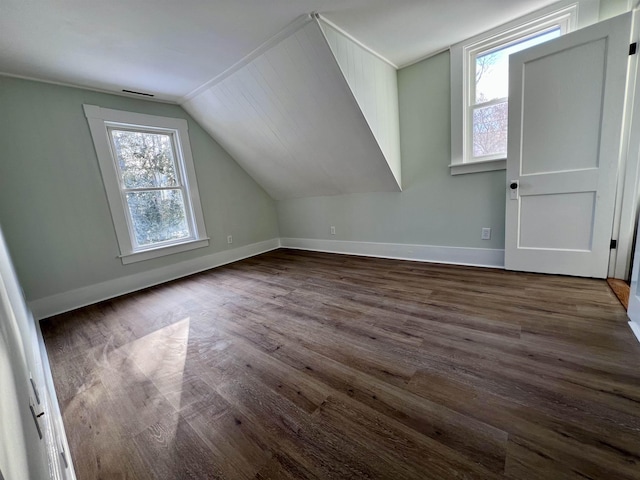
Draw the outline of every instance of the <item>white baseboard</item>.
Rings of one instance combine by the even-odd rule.
[[[633,321],[630,321],[628,322],[631,329],[639,342],[640,342],[640,324],[637,323]]]
[[[275,238],[264,241],[217,253],[172,265],[92,285],[30,301],[29,306],[34,316],[38,320],[165,282],[237,261],[282,247],[286,248],[384,258],[451,264],[500,268],[504,268],[504,249],[472,248],[348,241],[292,238]]]
[[[450,264],[499,268],[504,268],[504,249],[471,248],[404,244],[381,243],[299,238],[280,238],[281,247],[286,248],[374,257]]]
[[[37,320],[129,293],[155,285],[250,257],[279,248],[280,244],[278,237],[268,240],[224,251],[125,277],[119,278],[34,300],[29,302],[29,307]]]

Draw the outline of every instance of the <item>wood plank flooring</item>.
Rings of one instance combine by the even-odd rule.
[[[78,479],[394,479],[640,479],[640,345],[628,327],[625,312],[605,281],[286,250],[280,250],[43,321],[42,327]]]

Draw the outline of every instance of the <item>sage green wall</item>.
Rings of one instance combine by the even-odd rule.
[[[604,20],[621,14],[631,10],[632,6],[630,0],[600,0],[599,11],[599,19]]]
[[[398,77],[403,188],[402,193],[371,193],[297,199],[278,201],[277,206],[281,237],[286,237],[466,247],[504,248],[505,171],[451,176],[448,166],[450,162],[450,80],[449,53],[446,52],[399,71]],[[492,238],[488,241],[481,240],[481,227],[492,227]],[[330,225],[336,225],[336,235],[330,235]]]
[[[0,221],[22,285],[28,301],[218,252],[230,248],[278,237],[277,217],[274,202],[216,142],[179,106],[0,76]],[[117,256],[119,251],[94,148],[82,105],[86,103],[108,108],[187,119],[199,190],[208,234],[212,239],[208,247],[123,266]],[[233,235],[234,245],[227,245],[226,236]]]

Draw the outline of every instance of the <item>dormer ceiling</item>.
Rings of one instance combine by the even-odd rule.
[[[153,94],[155,99],[181,103],[183,97],[223,72],[250,53],[302,15],[316,11],[397,66],[408,64],[470,36],[552,3],[548,0],[274,0],[161,0],[153,2],[146,0],[111,0],[103,2],[80,0],[0,0],[0,73],[121,93],[123,89]]]
[[[399,191],[401,186],[400,156],[396,70],[327,25],[328,38],[324,33],[317,18],[308,16],[292,26],[292,31],[228,74],[194,93],[183,106],[273,198],[277,199],[364,192]]]

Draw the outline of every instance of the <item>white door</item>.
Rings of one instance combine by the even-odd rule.
[[[631,274],[631,283],[627,314],[630,320],[629,325],[640,342],[640,260],[640,230],[639,228],[636,234],[635,248],[635,252]]]
[[[625,88],[629,49],[631,14],[626,14],[564,36],[544,44],[513,54],[510,58],[509,128],[508,133],[505,268],[514,270],[605,278],[607,273],[615,198],[617,168],[620,150]]]

